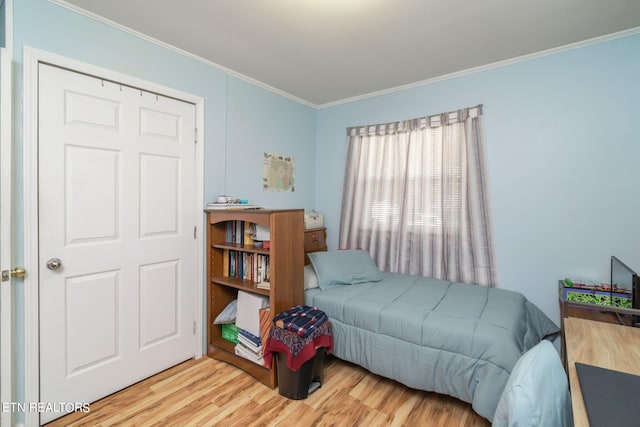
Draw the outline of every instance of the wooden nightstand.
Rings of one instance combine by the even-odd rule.
[[[305,261],[305,265],[309,265],[310,261],[306,253],[321,251],[327,251],[326,238],[326,228],[314,228],[312,229],[305,229],[304,234],[304,243]]]

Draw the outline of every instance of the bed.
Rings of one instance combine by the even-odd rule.
[[[326,313],[332,324],[334,343],[332,352],[336,357],[362,366],[373,373],[395,380],[410,387],[449,395],[472,404],[474,411],[491,421],[503,390],[513,368],[520,357],[543,339],[553,337],[560,329],[538,308],[519,293],[502,289],[452,282],[430,278],[379,271],[366,251],[330,251],[309,254],[312,266],[305,266],[305,305],[317,307]]]

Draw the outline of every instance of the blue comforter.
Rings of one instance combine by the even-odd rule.
[[[395,380],[413,388],[447,394],[471,403],[476,412],[489,420],[493,419],[497,404],[511,371],[521,355],[545,337],[555,334],[560,330],[545,314],[519,293],[508,290],[444,281],[431,278],[383,272],[384,281],[332,287],[323,291],[317,288],[305,291],[305,304],[324,310],[333,325],[334,343],[333,354],[342,359],[358,364],[375,373]]]

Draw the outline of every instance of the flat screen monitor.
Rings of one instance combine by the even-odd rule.
[[[611,301],[612,305],[636,309],[640,308],[640,280],[637,273],[616,257],[612,255],[611,260]],[[634,325],[638,319],[638,316],[634,316]]]

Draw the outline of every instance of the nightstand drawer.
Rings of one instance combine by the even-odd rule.
[[[317,229],[311,229],[305,230],[304,235],[304,249],[305,253],[320,251],[327,251],[326,238],[326,228],[319,228]]]

